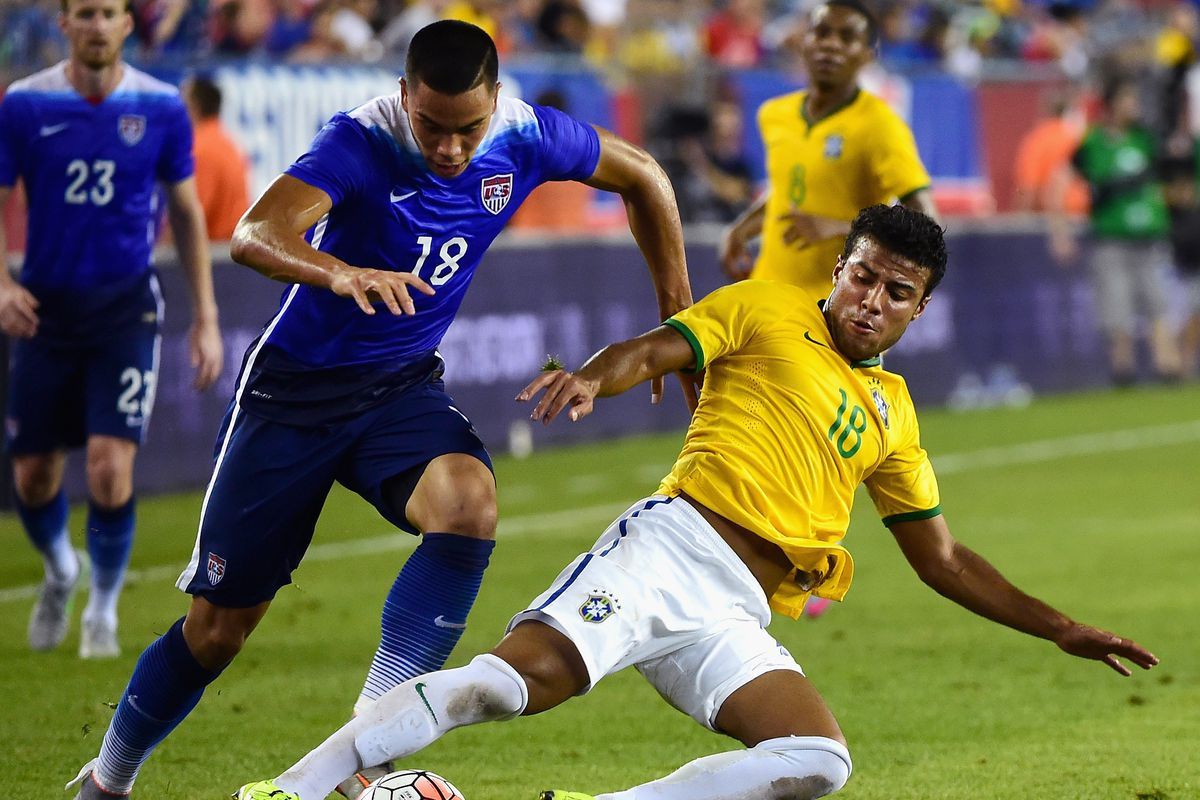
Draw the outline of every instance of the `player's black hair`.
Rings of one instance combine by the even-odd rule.
[[[867,23],[867,35],[869,44],[875,46],[878,41],[878,24],[874,13],[860,0],[826,0],[819,6],[833,6],[847,8],[864,17]]]
[[[848,260],[859,240],[868,237],[889,251],[930,271],[923,294],[927,297],[944,277],[947,259],[943,228],[927,215],[901,205],[892,206],[877,204],[861,210],[851,224],[842,255],[843,260]]]
[[[212,79],[205,75],[195,75],[190,80],[188,87],[189,95],[201,119],[208,119],[220,116],[222,101],[222,94],[220,89]]]
[[[407,52],[405,77],[410,84],[419,82],[442,94],[456,95],[469,91],[481,84],[494,86],[498,78],[498,57],[496,47],[490,36],[477,26],[459,20],[440,20],[419,30],[412,39]]]

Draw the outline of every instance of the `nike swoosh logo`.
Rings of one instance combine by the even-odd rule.
[[[434,620],[434,624],[439,627],[445,628],[464,629],[467,627],[466,623],[451,622],[446,620],[443,615],[438,615]]]
[[[829,346],[823,342],[819,341],[811,337],[810,331],[806,330],[804,334],[804,338],[811,343],[815,344],[822,347],[829,349]]]
[[[425,695],[424,690],[427,685],[423,682],[419,682],[414,686],[415,690],[421,698],[427,709],[433,718],[436,724],[440,724],[435,713]]]
[[[52,126],[42,126],[38,134],[42,137],[48,137],[64,130],[69,127],[69,123],[64,123]]]
[[[392,203],[397,203],[409,198],[418,192],[414,190],[398,196],[393,190],[389,195],[389,201]]]

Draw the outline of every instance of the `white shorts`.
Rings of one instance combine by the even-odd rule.
[[[771,618],[767,597],[747,567],[695,509],[681,498],[653,496],[635,504],[610,526],[591,549],[568,565],[549,588],[510,621],[509,630],[525,620],[538,620],[560,631],[574,643],[587,667],[589,679],[585,692],[603,677],[633,664],[670,704],[712,730],[721,705],[735,691],[762,674],[782,669],[804,674],[789,652],[764,630]]]

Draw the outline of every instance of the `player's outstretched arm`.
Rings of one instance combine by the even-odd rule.
[[[660,318],[664,320],[693,303],[686,265],[682,227],[673,189],[667,175],[660,165],[644,150],[602,128],[597,128],[600,144],[600,158],[594,173],[585,183],[592,187],[617,193],[622,197],[633,236],[649,267],[658,303]],[[680,376],[689,408],[695,409],[698,393],[695,382]],[[661,401],[663,382],[660,376],[651,383],[652,403]]]
[[[410,286],[427,295],[434,294],[433,287],[411,273],[355,267],[311,246],[303,235],[332,209],[332,200],[326,192],[288,175],[280,175],[239,221],[232,238],[230,251],[233,259],[273,279],[288,283],[300,283],[328,289],[341,296],[352,298],[365,314],[373,315],[375,310],[371,303],[382,302],[393,315],[413,314],[415,310],[409,291]]]
[[[931,519],[894,523],[891,531],[909,563],[923,581],[937,592],[979,615],[1018,630],[1053,642],[1063,651],[1076,656],[1101,661],[1120,674],[1127,676],[1132,673],[1118,658],[1123,658],[1147,670],[1158,663],[1157,657],[1133,641],[1075,621],[1048,605],[1020,591],[983,558],[954,539],[943,517],[939,515]]]
[[[224,362],[223,345],[218,324],[218,313],[213,286],[211,261],[203,212],[197,193],[194,178],[190,177],[167,187],[168,218],[192,299],[192,324],[189,334],[190,362],[196,371],[194,385],[197,389],[207,389],[219,377]]]
[[[576,372],[556,370],[541,373],[514,398],[521,402],[529,401],[545,390],[533,411],[530,418],[548,424],[568,407],[570,420],[577,421],[592,412],[594,398],[620,394],[638,384],[695,365],[695,355],[690,344],[674,329],[664,325],[634,338],[610,345],[595,354]]]

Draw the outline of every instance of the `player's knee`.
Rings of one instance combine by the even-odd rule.
[[[62,473],[56,466],[53,459],[41,458],[18,457],[13,459],[12,470],[12,483],[17,492],[17,498],[32,509],[45,505],[59,493]]]
[[[836,792],[845,785],[852,771],[852,763],[848,749],[842,743],[826,737],[812,736],[803,737],[793,736],[767,740],[758,744],[755,749],[765,751],[786,761],[788,777],[771,782],[770,800],[813,800]]]
[[[464,481],[451,492],[447,492],[431,516],[436,521],[429,530],[444,531],[481,539],[491,539],[495,537],[498,515],[494,485],[481,481]]]
[[[196,661],[207,669],[213,670],[222,668],[230,663],[238,654],[244,646],[250,632],[244,627],[231,621],[217,618],[185,626],[184,633],[188,647]]]
[[[87,461],[86,474],[89,493],[94,502],[102,508],[119,508],[129,501],[132,494],[132,467],[124,459],[102,452],[94,454],[89,453]]]

